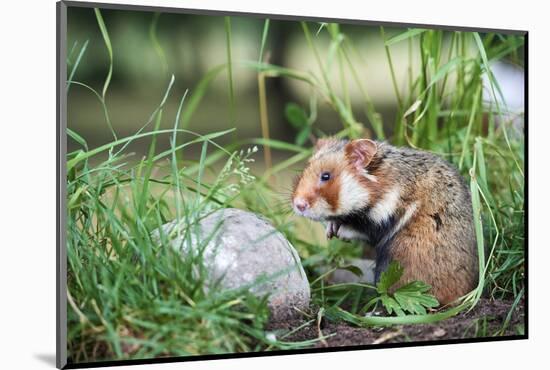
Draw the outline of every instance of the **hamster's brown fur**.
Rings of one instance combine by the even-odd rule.
[[[449,304],[474,289],[478,278],[478,261],[473,224],[473,216],[469,190],[461,176],[454,167],[444,160],[430,153],[408,148],[397,148],[388,144],[364,139],[350,141],[335,139],[321,139],[301,176],[297,179],[292,198],[293,205],[296,213],[315,220],[328,222],[327,237],[362,240],[375,247],[376,253],[375,281],[393,259],[398,261],[405,270],[399,285],[415,280],[423,281],[432,286],[432,292],[441,304]]]

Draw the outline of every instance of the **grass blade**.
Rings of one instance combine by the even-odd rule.
[[[235,100],[233,82],[233,68],[232,64],[231,41],[231,18],[228,16],[224,17],[225,22],[226,40],[227,66],[228,80],[229,102],[229,106],[230,126],[234,127],[236,122],[235,121]]]
[[[260,65],[263,61],[263,55],[269,29],[270,18],[269,20],[269,18],[264,21],[264,26],[262,34],[260,50],[259,55],[258,62]]]
[[[156,52],[161,62],[162,68],[165,74],[168,73],[168,66],[165,54],[163,49],[159,42],[157,35],[157,31],[158,21],[161,13],[155,12],[152,19],[149,30],[149,36]]]
[[[81,59],[85,53],[88,45],[88,40],[86,40],[81,49],[72,68],[68,79],[67,80],[67,94],[68,94],[70,87],[77,69],[80,63]]]
[[[406,40],[422,33],[426,31],[426,29],[414,28],[415,29],[410,29],[391,38],[386,41],[385,40],[385,45],[388,46],[392,45],[401,41]]]
[[[102,97],[104,99],[112,77],[113,69],[113,54],[112,47],[109,35],[107,29],[100,11],[98,8],[94,8],[95,15],[106,47],[108,52],[109,60],[109,68],[108,73],[105,80],[102,92]]]

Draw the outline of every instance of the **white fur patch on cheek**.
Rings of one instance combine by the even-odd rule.
[[[303,212],[298,212],[299,216],[303,216],[315,221],[321,221],[325,220],[329,216],[333,216],[333,212],[331,212],[331,208],[327,201],[322,198],[318,198],[312,206]]]
[[[389,219],[395,212],[397,208],[399,202],[400,194],[400,189],[398,185],[389,191],[385,193],[381,200],[373,206],[369,214],[370,219],[377,223],[381,223]]]
[[[333,215],[331,208],[327,201],[323,198],[319,197],[315,202],[312,207],[304,212],[304,216],[316,220],[322,220],[327,217]]]
[[[339,202],[337,213],[341,214],[345,214],[364,207],[369,203],[369,193],[367,189],[359,183],[355,177],[346,171],[343,171],[341,175]]]

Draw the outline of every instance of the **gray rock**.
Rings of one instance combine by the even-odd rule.
[[[170,236],[172,246],[181,251],[184,256],[190,253],[197,253],[199,242],[209,240],[203,251],[205,267],[209,273],[209,285],[217,281],[222,289],[234,289],[248,286],[251,292],[257,295],[270,294],[268,303],[274,319],[280,319],[298,314],[297,309],[302,310],[309,306],[310,296],[310,287],[297,252],[287,239],[267,221],[253,213],[237,209],[221,209],[202,219],[192,232],[191,243],[184,241],[182,235],[177,235],[178,225],[175,221],[162,226],[163,233]],[[154,230],[153,237],[159,240],[159,230]],[[180,223],[180,231],[185,226]]]

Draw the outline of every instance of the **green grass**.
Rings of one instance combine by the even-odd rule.
[[[524,293],[524,141],[521,135],[514,134],[504,106],[489,106],[481,101],[482,75],[490,70],[489,62],[507,57],[515,61],[523,39],[513,36],[411,29],[397,34],[380,28],[397,103],[395,122],[384,122],[357,73],[365,66],[360,50],[338,25],[300,22],[304,43],[317,65],[316,71],[301,71],[262,62],[270,27],[267,20],[258,39],[258,62],[231,59],[231,18],[224,18],[228,61],[207,72],[199,83],[181,97],[176,117],[167,117],[163,110],[174,83],[173,76],[157,108],[134,135],[118,138],[107,107],[108,91],[116,55],[111,45],[108,29],[98,9],[95,14],[111,61],[101,92],[76,78],[88,42],[68,55],[69,72],[67,88],[85,88],[102,104],[106,128],[113,134],[113,142],[91,149],[84,138],[69,128],[68,134],[81,148],[67,154],[68,351],[73,362],[101,360],[299,348],[310,346],[320,339],[296,343],[284,342],[284,335],[275,339],[264,330],[269,316],[265,297],[254,297],[245,290],[227,291],[203,288],[206,276],[201,253],[184,259],[170,245],[167,237],[154,241],[150,232],[174,218],[186,225],[184,243],[191,243],[192,226],[212,211],[229,206],[247,209],[269,218],[299,251],[311,285],[313,303],[320,308],[318,316],[309,319],[343,320],[362,326],[437,322],[474,306],[484,291],[489,297],[513,300],[516,307]],[[480,284],[458,306],[431,314],[378,317],[362,315],[361,309],[377,293],[366,284],[327,285],[324,276],[335,268],[347,266],[346,259],[360,255],[358,246],[335,241],[325,242],[310,222],[292,216],[288,200],[269,179],[295,170],[311,154],[310,139],[326,134],[316,126],[317,104],[328,104],[339,117],[339,129],[329,134],[351,137],[369,136],[434,152],[455,164],[470,183],[480,259]],[[308,113],[295,105],[287,106],[287,118],[296,119],[297,144],[270,140],[265,80],[269,78],[294,79],[309,86],[312,97]],[[233,68],[245,68],[258,75],[263,138],[235,141],[237,116]],[[212,81],[224,71],[228,72],[228,129],[202,136],[187,129]],[[287,158],[268,165],[263,172],[252,175],[249,170],[254,145],[287,153]],[[406,42],[409,52],[409,67],[406,81],[398,80],[393,70],[392,47]],[[155,33],[159,15],[154,16],[149,35],[164,68],[170,69]],[[150,144],[146,156],[140,160],[131,155],[127,147],[138,140]],[[359,89],[364,106],[363,111],[353,112],[349,90],[354,83]],[[201,157],[196,161],[182,158],[182,150],[193,148]],[[159,152],[156,145],[160,138],[169,138],[170,149]],[[319,37],[329,38],[331,47],[322,51],[317,45]],[[501,87],[490,77],[490,93],[499,97]],[[225,147],[218,144],[216,140],[229,134],[235,140]],[[485,333],[482,320],[471,332]],[[338,81],[330,79],[332,68],[337,71]],[[171,122],[170,129],[161,129],[162,122]],[[503,323],[502,333],[510,320]]]

